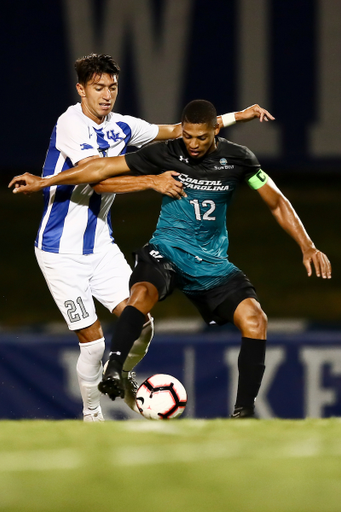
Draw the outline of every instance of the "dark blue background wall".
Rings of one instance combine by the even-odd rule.
[[[1,3],[0,31],[2,72],[1,91],[3,120],[1,140],[1,170],[41,170],[50,134],[57,118],[70,104],[75,102],[73,63],[78,56],[94,51],[111,53],[119,62],[122,69],[119,110],[158,123],[177,122],[185,102],[198,97],[207,98],[215,103],[219,112],[239,109],[255,102],[261,103],[276,116],[276,127],[266,128],[255,126],[241,132],[230,130],[228,136],[251,147],[262,161],[274,168],[308,171],[330,169],[337,172],[341,163],[341,145],[337,142],[341,123],[341,2],[318,0],[191,0],[51,0],[47,2],[18,0],[14,2],[6,0]]]
[[[266,371],[256,405],[258,415],[263,418],[293,418],[341,416],[341,331],[308,331],[270,334],[266,360]],[[59,419],[80,418],[82,409],[75,367],[79,353],[73,335],[30,334],[18,333],[14,335],[3,333],[0,342],[0,418],[18,419],[25,418]],[[189,397],[185,417],[207,418],[228,417],[233,409],[236,393],[237,361],[241,336],[233,332],[213,328],[206,332],[187,334],[181,333],[156,336],[151,345],[148,354],[137,367],[137,378],[140,384],[146,378],[156,373],[168,373],[181,380],[186,388]],[[108,397],[103,397],[102,404],[106,419],[140,418],[120,399],[112,402]]]

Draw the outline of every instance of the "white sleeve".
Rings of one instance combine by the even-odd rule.
[[[151,124],[141,119],[129,116],[125,116],[129,123],[132,133],[131,138],[129,142],[129,146],[133,146],[140,147],[152,141],[157,137],[159,130],[159,125]]]
[[[57,121],[56,132],[56,145],[57,149],[70,159],[73,165],[74,165],[81,160],[93,156],[99,156],[98,153],[97,148],[93,146],[89,134],[89,130],[87,124],[83,122],[78,116],[66,116],[62,115]]]

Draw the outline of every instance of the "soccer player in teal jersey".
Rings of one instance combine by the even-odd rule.
[[[267,328],[267,318],[260,305],[255,289],[245,274],[228,260],[228,236],[226,226],[226,211],[235,190],[240,183],[246,180],[251,188],[258,192],[278,222],[300,246],[308,276],[312,275],[312,264],[317,276],[327,279],[331,278],[331,266],[327,256],[316,248],[290,203],[261,168],[256,156],[247,148],[218,137],[219,129],[215,107],[205,100],[195,100],[185,107],[182,117],[182,139],[152,144],[137,152],[118,157],[96,160],[48,179],[46,185],[63,184],[94,183],[118,174],[131,172],[138,174],[156,175],[168,170],[175,170],[174,174],[182,184],[186,197],[179,198],[164,196],[157,227],[149,243],[136,253],[137,264],[130,279],[130,296],[128,303],[117,323],[115,334],[112,340],[110,356],[99,389],[113,399],[124,394],[121,374],[123,365],[134,341],[139,336],[147,314],[157,302],[165,299],[177,287],[181,289],[197,308],[206,322],[222,325],[230,321],[241,331],[242,341],[238,361],[239,377],[237,394],[233,418],[254,417],[254,403],[260,387],[264,371]],[[26,186],[27,178],[21,177],[13,182],[20,188]],[[44,183],[38,182],[34,190],[44,187]]]

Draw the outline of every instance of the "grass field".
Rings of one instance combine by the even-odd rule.
[[[0,421],[0,510],[4,512],[59,511],[174,512],[245,512],[336,512],[341,510],[341,419],[322,420],[177,420],[165,422],[133,421],[86,424],[79,421]]]

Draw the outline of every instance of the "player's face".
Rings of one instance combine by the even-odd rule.
[[[106,115],[110,113],[114,106],[118,92],[118,80],[116,75],[103,74],[101,75],[94,75],[91,80],[87,82],[85,86],[77,83],[77,91],[81,97],[81,101],[83,113],[94,121],[99,124],[103,122]]]
[[[182,126],[182,135],[188,154],[194,159],[199,159],[216,149],[215,136],[218,134],[219,130],[218,124],[215,128],[205,123],[199,124],[195,124],[184,122]]]

